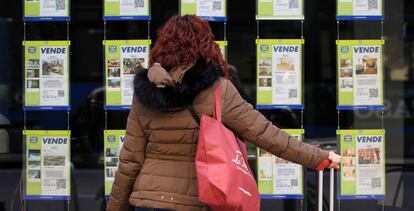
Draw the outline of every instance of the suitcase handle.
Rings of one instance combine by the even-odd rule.
[[[322,171],[326,168],[329,167],[329,166],[331,162],[329,159],[326,159],[322,161],[315,169],[318,171]]]
[[[318,211],[323,211],[323,170],[329,166],[330,164],[330,160],[326,159],[320,164],[316,167],[316,169],[318,172],[318,181],[319,179],[318,186]],[[334,211],[334,168],[331,168],[330,171],[330,180],[329,199],[329,211]]]

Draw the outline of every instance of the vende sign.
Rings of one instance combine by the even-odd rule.
[[[358,143],[381,143],[382,141],[382,136],[358,136],[357,139]]]
[[[43,144],[67,144],[67,138],[43,138]]]

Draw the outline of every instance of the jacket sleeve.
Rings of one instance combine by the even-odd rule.
[[[128,200],[133,187],[133,185],[145,159],[145,149],[147,141],[138,118],[137,109],[137,103],[136,99],[133,99],[133,103],[128,118],[125,139],[123,146],[120,152],[119,159],[118,170],[116,171],[115,178],[107,208],[108,211],[123,211],[129,209],[129,204]]]
[[[229,80],[224,80],[221,84],[222,90],[222,120],[225,125],[243,139],[252,143],[258,147],[267,151],[274,155],[289,161],[303,165],[314,169],[324,160],[329,157],[329,153],[319,148],[302,142],[278,128],[265,118],[261,113],[254,109],[252,105],[243,100],[233,84]]]

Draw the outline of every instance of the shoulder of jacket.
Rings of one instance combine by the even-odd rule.
[[[233,93],[238,91],[237,90],[234,86],[232,82],[228,79],[222,77],[218,82],[218,85],[220,85],[222,90],[221,89],[223,95],[224,94],[235,94]]]
[[[212,92],[214,92],[219,85],[221,89],[222,96],[224,96],[228,93],[230,84],[231,84],[231,81],[223,77],[220,77],[215,83],[212,87]]]
[[[223,77],[220,77],[217,81],[214,87],[217,87],[219,85],[221,86],[222,90],[224,90],[228,88],[228,87],[231,83],[231,81]]]
[[[203,90],[209,93],[215,92],[214,91],[219,85],[222,89],[223,92],[223,88],[226,88],[227,86],[227,82],[228,80],[223,77],[219,77],[213,84],[213,85],[206,90]]]

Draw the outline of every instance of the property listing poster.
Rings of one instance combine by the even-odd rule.
[[[69,20],[69,0],[24,0],[24,20],[29,21],[43,20],[48,21],[65,21]]]
[[[342,158],[340,173],[340,193],[338,198],[343,199],[384,199],[385,191],[385,130],[338,130],[337,133],[340,140],[340,151]]]
[[[337,0],[337,20],[384,20],[383,11],[383,0]]]
[[[382,49],[384,42],[383,40],[337,40],[338,75],[338,109],[352,109],[359,108],[363,109],[368,108],[373,109],[377,108],[379,109],[383,108],[383,80]]]
[[[104,20],[146,20],[150,19],[149,0],[104,0]]]
[[[226,0],[180,0],[180,14],[183,15],[194,15],[202,17],[210,21],[226,21],[227,19],[226,8]]]
[[[25,183],[25,193],[24,198],[29,200],[34,199],[66,200],[70,200],[70,131],[58,131],[25,130],[23,132],[25,139],[26,150],[25,174],[26,172]]]
[[[105,196],[107,199],[109,198],[113,183],[115,175],[115,173],[117,169],[119,161],[119,153],[122,147],[123,143],[125,139],[125,135],[126,131],[124,130],[105,130],[104,133],[104,159],[105,161],[104,166],[105,166],[104,170],[105,180]]]
[[[257,173],[258,177],[258,188],[262,198],[294,198],[298,199],[303,198],[303,171],[302,166],[285,160],[277,157],[264,150],[257,148],[257,153],[258,157],[257,161],[258,171]],[[295,137],[301,140],[304,133],[303,129],[291,129],[285,131]]]
[[[132,105],[133,91],[133,81],[135,73],[140,70],[148,67],[148,63],[151,40],[104,40],[105,52],[105,74],[106,92],[105,109],[115,109],[128,108]]]
[[[225,60],[227,57],[227,41],[215,41],[218,45],[220,48],[221,53],[223,56]]]
[[[69,105],[69,49],[70,41],[24,41],[25,71],[24,81],[25,85],[25,109],[40,109],[44,108],[51,109],[68,109]]]
[[[302,55],[304,40],[300,39],[296,40],[288,39],[283,40],[263,39],[259,39],[256,41],[257,45],[257,108],[262,109],[272,109],[280,107],[287,107],[299,109],[303,108],[302,95],[302,74],[303,70],[302,59]]]
[[[257,12],[256,19],[259,20],[304,20],[304,0],[257,0]]]

